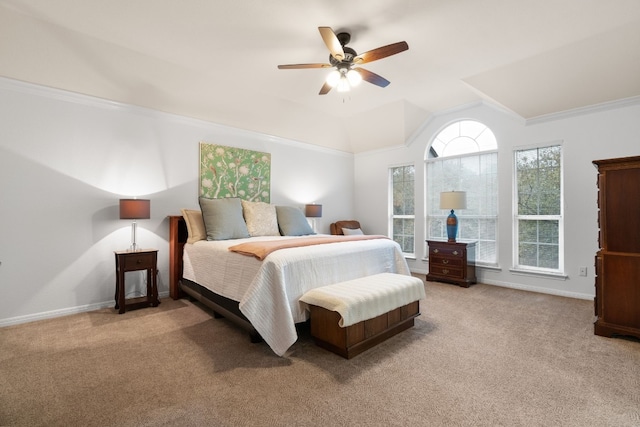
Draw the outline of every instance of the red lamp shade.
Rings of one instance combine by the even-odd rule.
[[[120,199],[120,219],[150,219],[150,200],[146,199]]]

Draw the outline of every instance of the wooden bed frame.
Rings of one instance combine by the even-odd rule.
[[[262,341],[261,337],[247,318],[240,311],[238,302],[214,293],[196,283],[182,277],[183,271],[183,251],[188,235],[186,223],[182,215],[173,215],[168,217],[170,230],[169,239],[170,297],[175,300],[187,295],[212,309],[216,318],[224,317],[248,331],[252,342],[258,342]]]
[[[312,331],[312,335],[317,344],[345,357],[350,358],[395,334],[412,326],[414,317],[419,316],[419,303],[415,302],[409,305],[401,307],[370,320],[364,321],[345,329],[337,327],[338,322],[337,313],[329,312],[333,315],[328,322],[333,326],[328,326],[327,322],[316,316],[316,320],[311,323],[311,319],[296,325],[297,328],[303,324]],[[176,299],[186,296],[198,301],[212,310],[215,318],[225,317],[248,332],[252,343],[262,342],[260,335],[251,323],[240,311],[238,302],[222,296],[192,281],[183,278],[183,251],[188,237],[188,233],[185,219],[180,215],[168,216],[169,222],[169,247],[170,293],[171,298]],[[312,323],[316,322],[315,331]]]

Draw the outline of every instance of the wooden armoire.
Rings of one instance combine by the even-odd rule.
[[[616,335],[632,336],[640,338],[640,156],[592,161],[598,170],[598,194],[599,250],[596,255],[595,306],[596,320],[594,326],[594,334],[609,337]]]

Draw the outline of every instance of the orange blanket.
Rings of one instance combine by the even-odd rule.
[[[261,260],[274,251],[281,249],[307,246],[331,243],[373,239],[388,239],[388,236],[378,235],[352,235],[348,236],[338,235],[324,236],[304,237],[295,239],[249,242],[243,243],[229,247],[228,250],[249,256],[253,256]]]

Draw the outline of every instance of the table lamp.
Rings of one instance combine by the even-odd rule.
[[[312,227],[314,232],[316,232],[316,218],[318,218],[322,217],[322,205],[316,204],[308,204],[306,205],[305,206],[305,216],[308,218],[313,218],[312,223],[313,223]]]
[[[456,239],[458,227],[458,223],[457,218],[454,212],[455,209],[466,209],[466,192],[460,191],[452,191],[448,192],[440,192],[440,209],[451,209],[450,214],[447,218],[447,230],[448,242],[456,242]]]
[[[136,231],[137,225],[136,221],[139,219],[150,219],[150,200],[146,199],[120,199],[120,219],[129,219],[133,220],[132,225],[132,230],[131,239],[132,243],[130,247],[130,251],[136,251],[140,249],[136,242]]]

